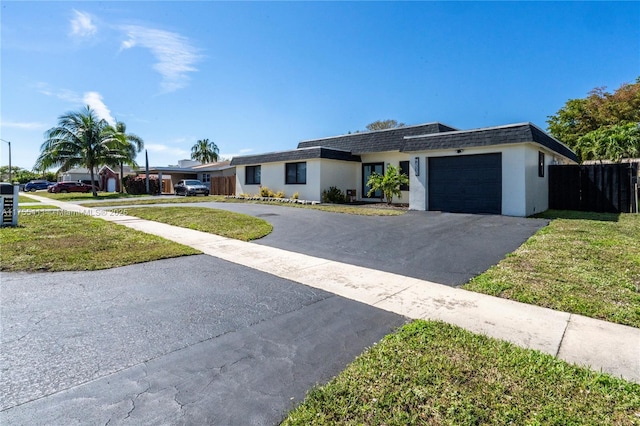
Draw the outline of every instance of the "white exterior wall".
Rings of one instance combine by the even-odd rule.
[[[362,154],[361,157],[362,163],[358,163],[358,168],[356,178],[356,186],[352,187],[357,189],[357,198],[360,200],[375,201],[379,201],[379,198],[369,198],[363,193],[362,171],[362,164],[367,163],[384,163],[384,169],[385,173],[389,164],[397,168],[399,168],[400,161],[409,161],[410,158],[408,154],[396,151],[378,152],[380,153]],[[401,191],[402,195],[400,198],[394,196],[393,202],[398,203],[409,203],[410,195],[410,191]],[[411,180],[410,182],[410,190],[411,188]]]
[[[275,192],[284,191],[287,198],[292,196],[297,191],[299,195],[299,199],[313,201],[320,201],[321,196],[320,163],[320,159],[308,159],[310,160],[278,162],[255,164],[261,166],[261,185],[251,185],[245,184],[246,166],[242,165],[236,167],[236,195],[242,194],[259,195],[261,187],[267,187]],[[285,164],[293,162],[306,162],[306,184],[285,184]]]
[[[433,157],[470,155],[496,153],[502,153],[502,215],[525,217],[548,209],[548,166],[552,164],[570,163],[569,160],[535,143],[503,145],[486,147],[466,148],[460,153],[452,149],[437,151],[410,153],[410,210],[428,210],[428,158]],[[538,177],[538,154],[541,151],[545,153],[545,177]],[[419,157],[420,165],[419,176],[415,175],[415,157]]]
[[[359,170],[361,170],[361,163],[353,161],[340,161],[336,160],[322,159],[320,162],[320,201],[321,199],[322,191],[327,190],[332,186],[335,186],[346,194],[346,191],[350,189],[356,189],[358,195],[360,192],[357,185],[357,175]]]
[[[542,212],[548,209],[549,165],[566,164],[572,164],[573,162],[546,148],[535,144],[527,144],[525,159],[525,176],[527,189],[526,204],[526,208],[527,216]],[[538,152],[543,152],[545,155],[545,168],[543,177],[538,177]]]
[[[525,176],[525,170],[526,150],[524,145],[511,147],[503,148],[497,151],[502,153],[502,214],[509,216],[527,216],[526,210],[527,190],[527,186]]]
[[[248,188],[255,185],[245,185],[246,170],[244,165],[239,165],[241,166],[236,166],[236,184],[235,189],[236,187],[235,195],[237,196],[241,194],[251,193],[251,194],[255,193],[255,189],[253,192]]]
[[[428,210],[427,201],[428,203],[427,168],[428,163],[424,153],[412,153],[410,157],[410,174],[409,178],[410,182],[409,201],[409,209],[414,210]]]

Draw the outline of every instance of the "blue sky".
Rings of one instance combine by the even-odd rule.
[[[438,121],[462,129],[530,121],[545,129],[547,116],[555,113],[568,99],[584,97],[594,87],[607,86],[610,91],[640,76],[640,2],[137,2],[1,2],[0,138],[12,141],[12,165],[30,169],[38,155],[44,132],[57,124],[58,116],[90,104],[104,119],[126,122],[128,131],[144,138],[151,165],[168,165],[189,157],[192,144],[205,137],[217,143],[223,157],[291,149],[301,140],[332,136],[363,129],[371,121],[392,118],[410,125]],[[8,164],[7,144],[1,143],[0,164]],[[144,152],[137,160],[143,164]]]

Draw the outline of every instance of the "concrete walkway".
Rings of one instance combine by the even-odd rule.
[[[539,350],[564,360],[640,383],[640,329],[476,293],[423,280],[310,256],[280,249],[230,239],[202,232],[87,208],[29,194],[34,198],[62,209],[90,215],[195,248],[206,254],[299,283],[326,291],[382,309],[416,319],[434,319],[457,325],[470,331],[509,341],[521,347]]]

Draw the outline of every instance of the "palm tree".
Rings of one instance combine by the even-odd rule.
[[[93,183],[96,166],[109,163],[117,152],[118,144],[109,130],[111,126],[103,119],[99,119],[94,111],[88,106],[77,112],[69,112],[59,117],[58,126],[50,129],[44,134],[46,139],[41,148],[41,152],[35,164],[35,169],[47,169],[53,166],[59,166],[59,171],[66,171],[73,167],[85,167],[89,169],[92,183]],[[97,196],[96,188],[92,185],[93,195]]]
[[[119,152],[114,157],[120,168],[120,192],[123,193],[123,165],[126,164],[137,168],[137,164],[135,160],[137,154],[143,150],[144,143],[142,138],[134,134],[126,132],[126,124],[122,122],[118,121],[115,126],[108,129],[112,136],[118,143],[117,149]]]
[[[203,139],[196,142],[191,149],[191,158],[204,164],[218,161],[219,155],[219,150],[215,142],[211,141],[207,139]]]
[[[383,197],[387,199],[387,204],[391,204],[394,195],[400,197],[402,194],[400,187],[409,183],[409,178],[397,168],[392,165],[388,165],[386,171],[383,175],[375,172],[371,173],[366,185],[371,188],[368,192],[367,196],[372,196],[374,192],[381,190],[382,193],[381,202]]]

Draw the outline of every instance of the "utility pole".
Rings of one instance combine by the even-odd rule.
[[[3,139],[0,139],[0,141],[6,142],[8,144],[9,150],[9,183],[13,183],[12,180],[12,173],[11,154],[11,142]]]

